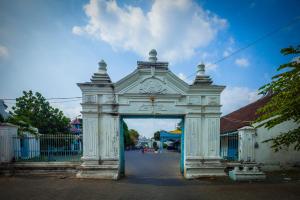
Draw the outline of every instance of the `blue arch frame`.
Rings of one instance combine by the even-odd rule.
[[[184,133],[185,127],[184,129],[185,123],[185,115],[120,115],[120,141],[120,157],[119,155],[120,163],[120,173],[121,175],[125,175],[125,156],[124,137],[124,132],[123,127],[124,119],[181,119],[182,121],[182,125],[181,144],[181,151],[180,166],[180,170],[183,175],[184,173]]]

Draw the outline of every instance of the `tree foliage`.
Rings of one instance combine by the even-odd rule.
[[[286,121],[291,120],[299,124],[300,120],[300,64],[299,60],[300,48],[300,44],[299,46],[286,48],[281,50],[282,55],[290,55],[295,56],[293,60],[287,63],[280,66],[276,71],[284,71],[273,77],[271,82],[263,86],[259,89],[260,94],[267,95],[271,93],[272,97],[271,99],[265,106],[258,110],[259,117],[255,122],[264,122],[259,126],[264,126],[269,129],[270,129],[279,124]],[[295,150],[300,150],[300,126],[298,128],[282,133],[278,136],[274,138],[268,140],[265,142],[272,142],[272,147],[276,152],[284,147],[288,147],[293,144]]]
[[[154,134],[154,140],[159,141],[160,139],[160,132],[158,131],[157,130]]]
[[[127,125],[124,121],[123,125],[124,137],[124,141],[125,147],[127,147],[136,145],[139,137],[139,133],[136,130],[132,129],[129,130]]]
[[[37,128],[40,134],[64,134],[69,133],[70,123],[70,119],[64,116],[63,112],[56,108],[53,108],[50,104],[40,93],[36,92],[34,95],[32,91],[23,91],[23,96],[16,99],[16,106],[12,107],[11,117],[7,120],[10,122],[19,126],[21,131],[28,131],[35,134],[35,130],[31,127]]]
[[[4,118],[0,113],[0,123],[5,122]]]
[[[132,145],[136,145],[138,141],[139,135],[139,134],[136,130],[132,129],[129,130],[129,134],[130,140]]]

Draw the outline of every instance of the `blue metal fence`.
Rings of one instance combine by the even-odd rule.
[[[236,132],[229,134],[222,134],[220,138],[221,138],[220,143],[220,154],[223,159],[231,161],[236,161],[238,160],[239,148],[239,140],[238,133]]]
[[[82,155],[83,144],[82,141],[82,136],[78,135],[70,135],[72,134],[64,135],[59,134],[57,135],[42,135],[36,136],[27,134],[22,136],[15,137],[13,138],[14,152],[14,161],[35,161],[39,162],[44,161],[50,162],[48,161],[79,161]]]

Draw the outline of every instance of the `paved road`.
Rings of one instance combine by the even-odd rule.
[[[158,180],[156,181],[161,182],[164,180],[170,180],[174,181],[178,180],[182,180],[182,176],[180,172],[180,153],[164,151],[163,153],[157,154],[151,152],[142,154],[140,151],[127,151],[125,155],[125,180],[132,181],[153,181]]]
[[[233,199],[245,200],[262,199],[282,200],[289,199],[300,199],[300,179],[285,182],[280,179],[274,181],[270,181],[255,183],[235,183],[225,178],[221,179],[212,179],[186,180],[181,177],[179,171],[179,154],[174,153],[157,155],[158,154],[147,154],[143,155],[138,152],[127,152],[126,155],[126,177],[119,181],[91,180],[70,178],[48,177],[0,177],[0,200],[67,200],[65,199],[75,200],[82,199],[86,200],[123,199],[140,199],[138,200],[151,199],[175,200],[196,199],[222,200]]]

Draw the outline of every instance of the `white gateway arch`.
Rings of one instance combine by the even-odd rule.
[[[118,179],[124,171],[124,151],[122,143],[122,119],[124,116],[147,117],[181,117],[184,121],[183,149],[181,159],[183,176],[188,179],[206,176],[221,176],[225,175],[224,168],[221,163],[219,154],[220,142],[219,136],[221,108],[220,101],[220,94],[224,90],[224,86],[213,85],[210,77],[205,74],[204,64],[199,65],[197,74],[193,84],[189,85],[169,70],[167,62],[163,62],[157,61],[155,50],[151,50],[149,54],[149,61],[138,61],[136,70],[116,83],[112,83],[106,69],[106,63],[102,60],[99,64],[99,70],[92,77],[90,82],[80,83],[78,85],[82,92],[83,101],[82,106],[83,128],[83,162],[77,175],[80,178],[91,178]]]

